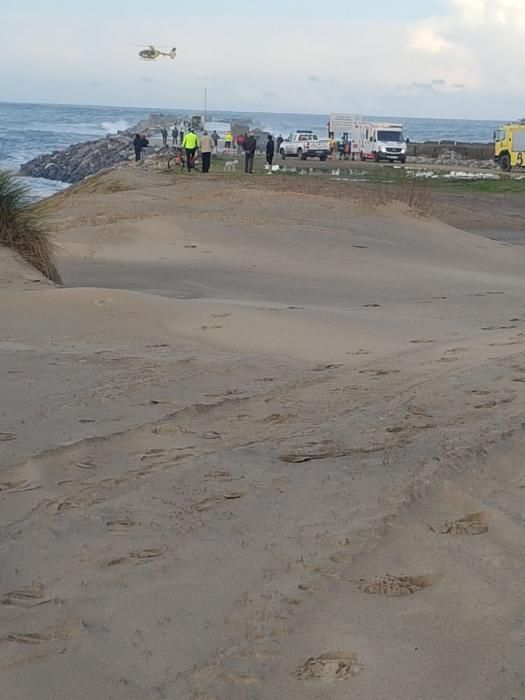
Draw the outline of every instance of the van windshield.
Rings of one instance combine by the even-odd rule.
[[[402,132],[398,131],[382,130],[377,131],[377,140],[383,142],[393,142],[404,143],[404,138]]]

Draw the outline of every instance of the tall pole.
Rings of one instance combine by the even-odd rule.
[[[204,122],[208,121],[207,120],[207,87],[205,87],[204,90]]]

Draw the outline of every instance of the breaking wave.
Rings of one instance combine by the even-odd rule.
[[[106,133],[111,134],[115,134],[119,131],[123,131],[129,128],[131,124],[125,120],[121,119],[122,120],[110,121],[103,121],[101,125],[102,130]]]

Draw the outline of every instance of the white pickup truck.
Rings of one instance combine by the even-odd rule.
[[[298,131],[280,144],[279,150],[280,156],[284,159],[287,157],[296,157],[302,160],[313,157],[318,157],[322,162],[327,159],[330,152],[330,142],[326,139],[321,139],[311,131]]]

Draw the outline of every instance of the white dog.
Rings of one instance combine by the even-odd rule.
[[[224,171],[228,172],[232,172],[236,171],[236,165],[237,167],[239,161],[237,160],[232,160],[234,161],[229,161],[225,163],[224,167]]]

